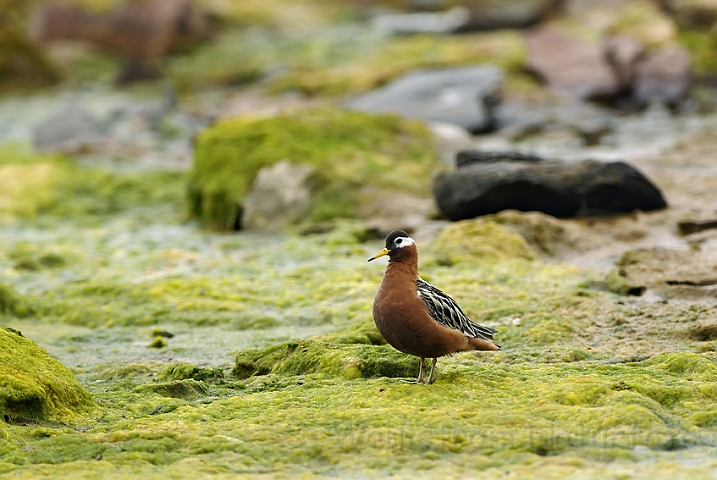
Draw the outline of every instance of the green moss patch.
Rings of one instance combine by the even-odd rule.
[[[416,358],[400,353],[388,346],[358,345],[340,345],[308,340],[297,342],[289,342],[264,350],[245,351],[237,355],[233,375],[240,379],[256,375],[276,374],[289,375],[302,375],[316,373],[332,376],[341,376],[346,378],[395,377],[410,377],[418,374],[418,362]]]
[[[367,185],[428,195],[431,175],[440,166],[432,145],[432,136],[421,122],[404,120],[392,115],[374,115],[330,109],[315,109],[286,113],[274,118],[241,118],[224,120],[200,133],[197,138],[194,164],[190,173],[188,193],[191,216],[200,220],[203,224],[219,230],[233,230],[241,224],[242,200],[260,169],[287,159],[290,163],[311,165],[314,169],[315,191],[308,218],[315,221],[354,216],[359,188]]]
[[[0,282],[0,314],[6,314],[18,317],[24,317],[33,313],[33,309],[24,297],[19,294],[10,286]]]
[[[195,380],[191,379],[177,380],[168,382],[153,384],[147,384],[137,387],[134,391],[138,393],[154,393],[164,397],[177,398],[193,398],[203,396],[207,396],[209,392],[208,386],[203,382]]]
[[[438,263],[444,265],[451,265],[463,262],[497,262],[516,258],[528,260],[536,259],[536,253],[522,236],[514,229],[500,225],[492,220],[476,219],[462,221],[453,223],[443,230],[429,247],[427,253],[433,256]]]
[[[97,412],[97,408],[88,393],[65,367],[48,355],[46,351],[14,330],[8,329],[0,329],[0,417],[8,421],[21,421],[25,419],[66,423],[84,422]]]
[[[184,174],[172,172],[138,172],[118,174],[98,169],[81,168],[70,159],[60,156],[29,154],[17,145],[2,145],[0,149],[0,219],[32,218],[43,214],[59,216],[95,215],[115,213],[132,207],[182,201],[182,185]]]
[[[164,381],[172,381],[190,379],[210,383],[221,383],[224,379],[224,371],[220,368],[204,368],[188,363],[181,362],[168,365],[159,373],[158,378]]]

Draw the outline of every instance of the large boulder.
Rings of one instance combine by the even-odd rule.
[[[518,154],[472,151],[461,153],[458,157],[458,169],[453,172],[440,174],[435,178],[433,188],[437,204],[446,217],[452,220],[466,219],[510,209],[525,211],[539,211],[558,217],[570,217],[587,215],[660,209],[666,207],[666,203],[659,189],[633,167],[620,161],[606,162],[593,160],[577,161],[548,160],[535,156]]]
[[[605,57],[602,45],[587,43],[554,28],[541,28],[528,34],[526,38],[528,51],[527,68],[536,74],[552,89],[583,99],[610,102],[618,94],[620,85],[616,76]]]
[[[44,350],[15,330],[7,328],[0,328],[0,421],[13,422],[21,422],[26,420],[59,422],[64,423],[81,423],[98,413],[98,408],[87,391],[82,387],[72,373]]]
[[[491,129],[493,125],[492,110],[498,101],[499,89],[503,75],[499,68],[488,65],[480,66],[443,69],[414,71],[399,78],[383,87],[351,100],[344,106],[349,109],[377,113],[392,112],[405,117],[454,124],[472,132],[483,132]]]
[[[285,113],[273,118],[236,118],[223,120],[199,133],[196,140],[194,164],[189,174],[189,198],[190,216],[211,228],[222,230],[238,230],[246,220],[256,226],[265,225],[273,229],[279,227],[269,217],[289,204],[298,201],[297,208],[287,208],[281,214],[289,223],[322,222],[336,218],[354,218],[360,216],[360,206],[368,187],[375,198],[384,192],[405,193],[423,198],[429,197],[431,177],[441,167],[430,131],[422,122],[402,119],[394,115],[378,115],[334,109],[309,109]],[[291,182],[292,187],[281,193],[283,199],[274,199],[274,208],[262,204],[262,198],[281,188],[279,177]]]
[[[45,4],[36,11],[30,27],[31,36],[36,41],[67,40],[86,41],[118,53],[128,58],[138,60],[156,60],[173,51],[180,49],[206,35],[207,25],[205,17],[192,0],[148,0],[128,5],[113,12],[93,13],[74,6],[58,4]]]

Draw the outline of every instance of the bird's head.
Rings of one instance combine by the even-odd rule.
[[[387,235],[385,242],[385,248],[369,259],[368,260],[369,262],[383,256],[388,255],[391,261],[396,261],[401,262],[408,258],[417,258],[417,249],[414,240],[405,231],[399,230],[394,230]]]

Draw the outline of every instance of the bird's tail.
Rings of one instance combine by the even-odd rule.
[[[502,348],[495,343],[491,341],[480,338],[469,338],[468,340],[470,345],[476,350],[499,350]]]

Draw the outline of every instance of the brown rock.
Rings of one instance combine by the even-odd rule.
[[[601,101],[611,101],[618,92],[620,84],[606,60],[601,46],[589,44],[551,28],[542,28],[527,35],[528,58],[527,67],[545,81],[552,89],[563,92],[582,99]]]
[[[637,103],[643,105],[655,102],[659,102],[673,107],[678,105],[688,97],[692,82],[691,60],[687,51],[680,47],[665,47],[649,55],[638,67],[634,87],[634,98]]]
[[[632,84],[636,76],[638,65],[645,55],[645,46],[638,40],[629,36],[616,35],[606,39],[604,43],[604,49],[606,58],[609,64],[613,69],[622,90],[629,88]]]
[[[206,19],[191,0],[148,0],[113,12],[98,14],[88,12],[76,7],[63,5],[45,5],[37,10],[31,23],[30,34],[35,41],[69,40],[86,41],[118,53],[132,60],[149,61],[158,59],[170,52],[181,48],[205,35],[207,31]]]

